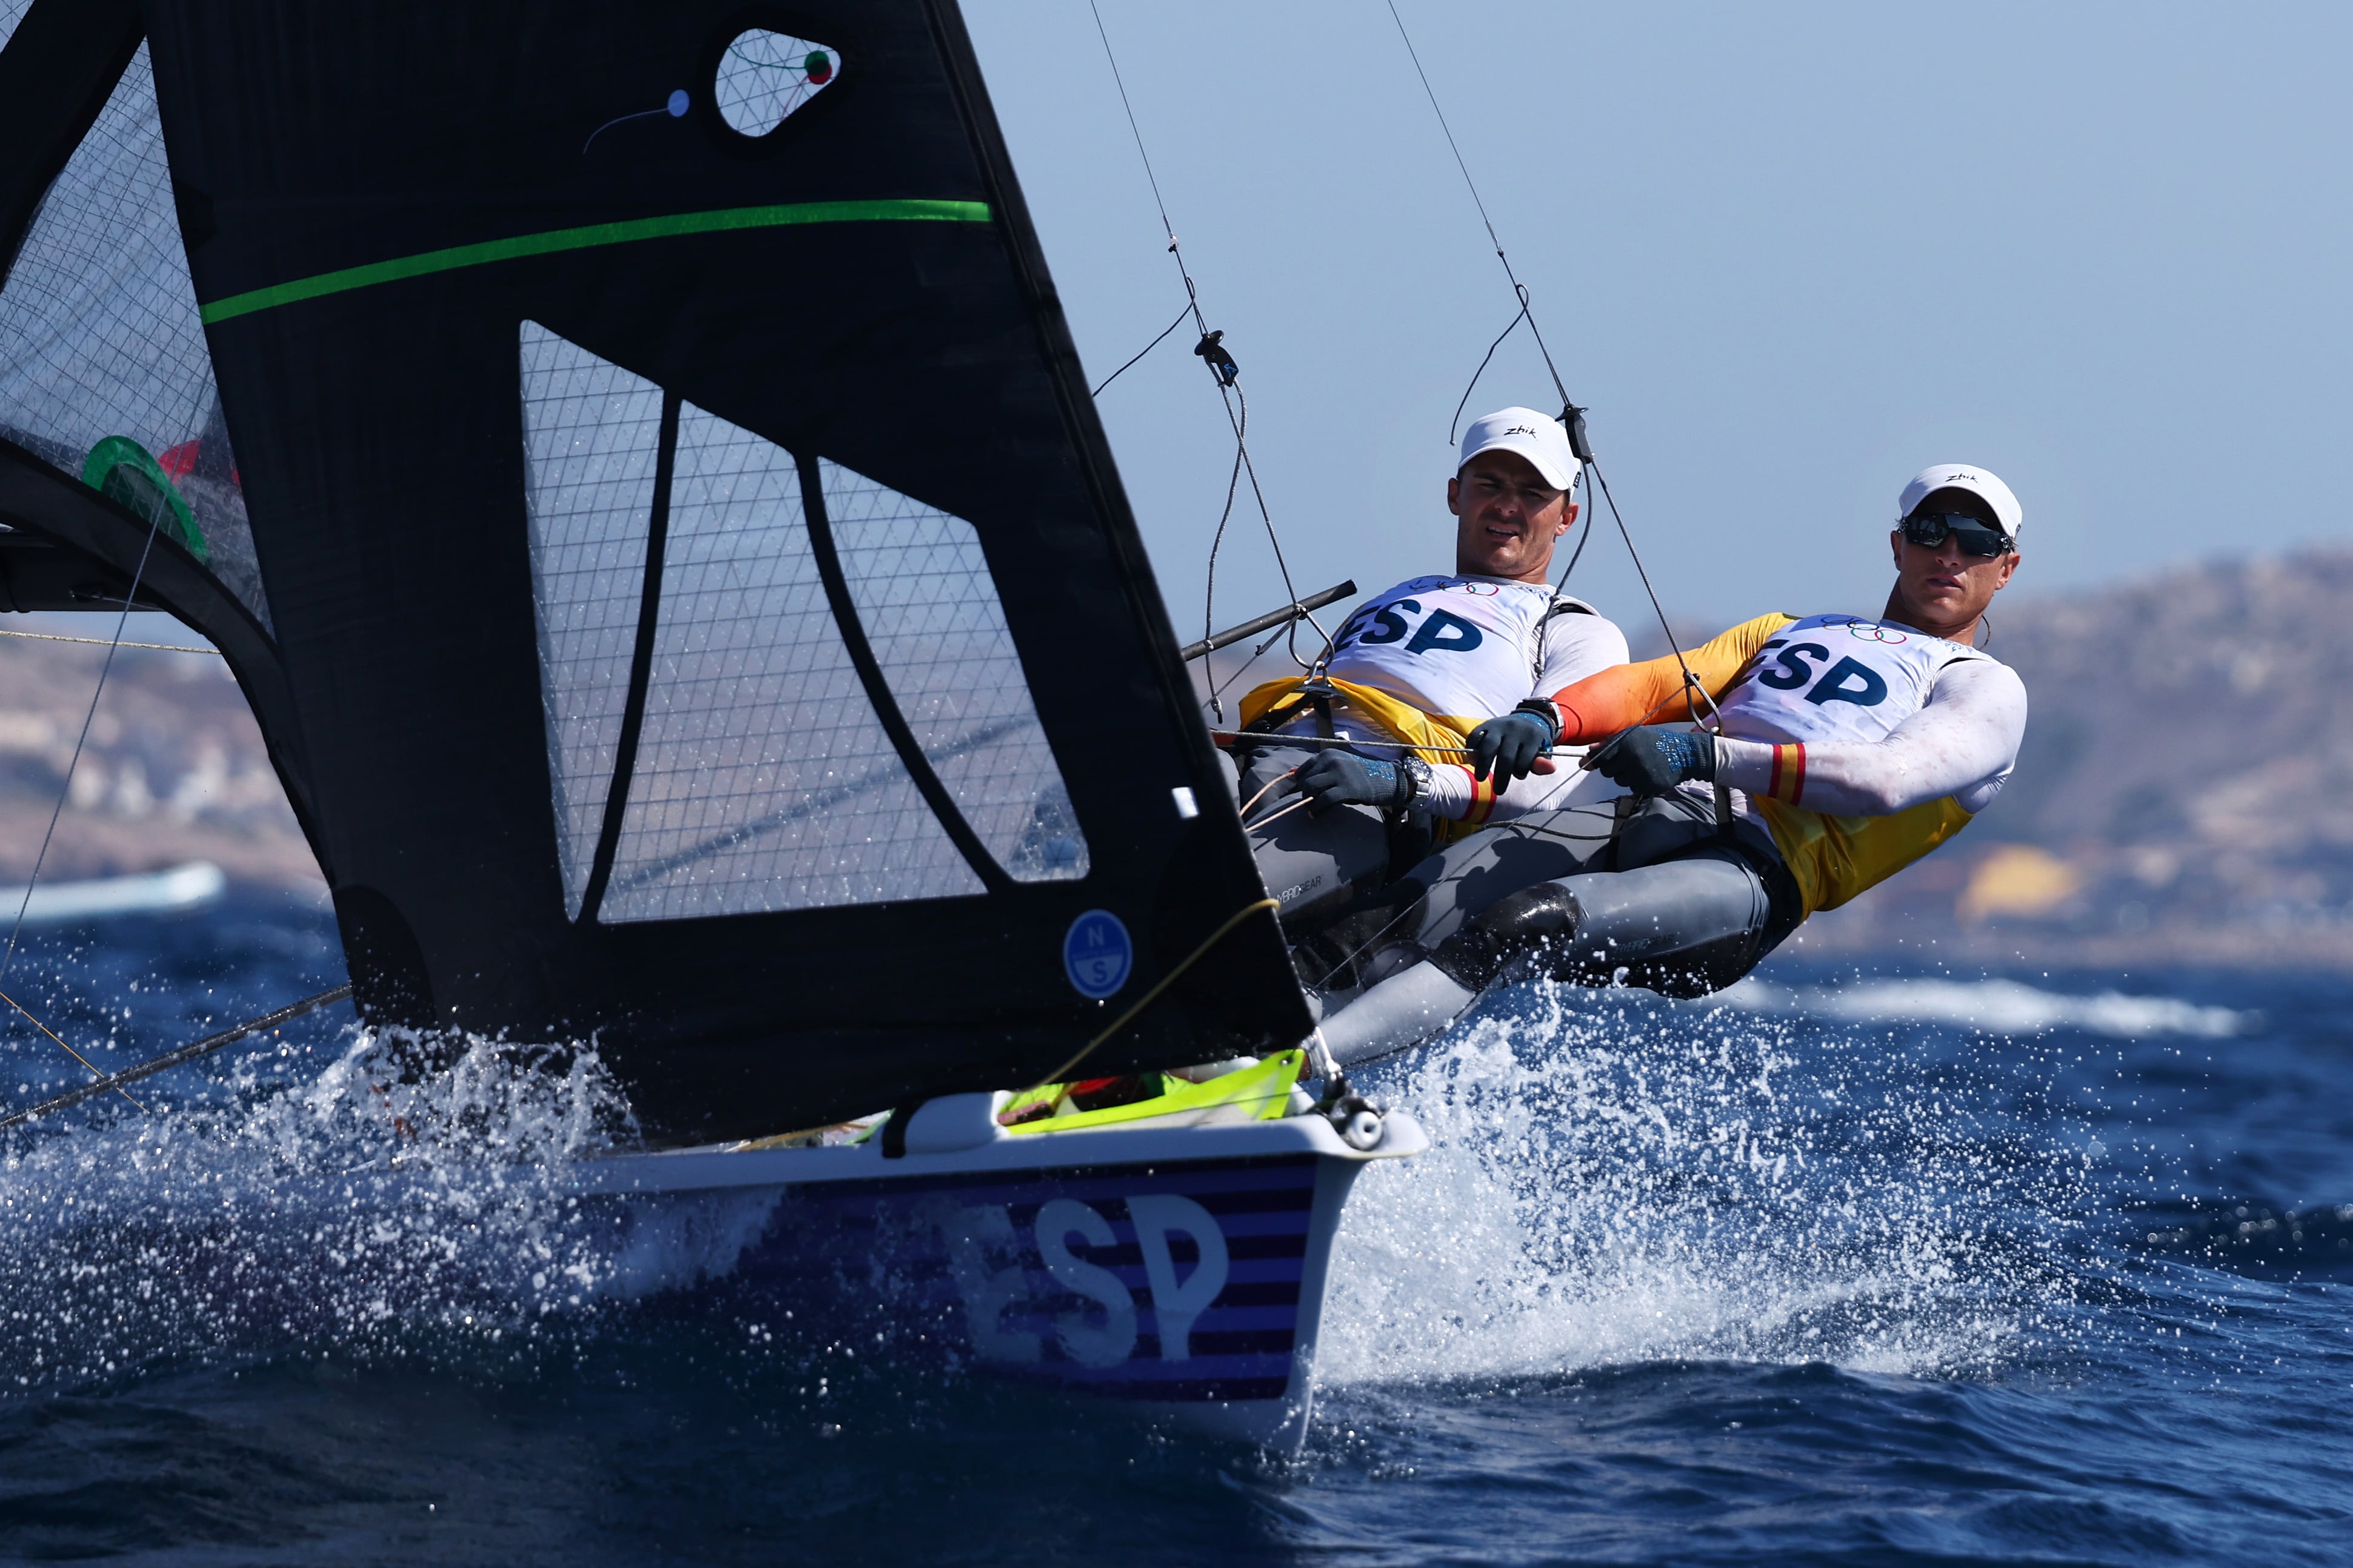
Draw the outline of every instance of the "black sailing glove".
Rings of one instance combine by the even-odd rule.
[[[1556,711],[1551,703],[1538,698],[1524,700],[1512,713],[1484,721],[1469,732],[1468,748],[1472,754],[1474,777],[1483,782],[1493,771],[1504,781],[1526,776],[1537,758],[1550,750],[1560,733]]]
[[[1353,804],[1370,805],[1386,812],[1405,810],[1415,797],[1415,782],[1410,770],[1403,765],[1364,758],[1343,749],[1325,750],[1299,768],[1295,779],[1301,790],[1314,798],[1309,813],[1319,816],[1335,806]]]
[[[1638,796],[1649,797],[1665,794],[1685,781],[1714,781],[1718,764],[1715,735],[1703,731],[1687,731],[1638,724],[1593,754],[1588,766]]]

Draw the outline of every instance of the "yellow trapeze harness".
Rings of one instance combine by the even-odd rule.
[[[1952,796],[1930,801],[1887,816],[1832,816],[1795,805],[1803,773],[1777,770],[1771,794],[1750,795],[1800,890],[1806,914],[1840,906],[1929,853],[1964,827],[1972,817]],[[1683,666],[1718,701],[1738,685],[1766,643],[1800,618],[1776,612],[1743,623],[1683,655],[1620,667],[1579,683],[1579,692],[1606,685],[1625,689],[1595,693],[1602,701],[1578,704],[1579,718],[1611,732],[1633,722],[1703,721],[1683,692]],[[1625,703],[1624,711],[1603,711],[1614,700]]]

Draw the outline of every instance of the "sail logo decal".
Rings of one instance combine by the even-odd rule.
[[[1124,985],[1133,969],[1133,944],[1124,923],[1110,911],[1096,909],[1080,915],[1067,931],[1062,953],[1066,973],[1074,988],[1091,1000],[1102,1001],[1117,993]]]
[[[1082,1255],[1092,1250],[1115,1255],[1124,1252],[1111,1218],[1091,1203],[1058,1196],[1038,1205],[1029,1238],[1051,1284],[1041,1293],[1023,1267],[993,1267],[991,1254],[1018,1249],[1023,1240],[1007,1205],[987,1205],[965,1209],[948,1235],[950,1261],[974,1351],[985,1361],[1035,1363],[1043,1359],[1050,1334],[1008,1322],[1008,1316],[1031,1317],[1041,1303],[1060,1307],[1050,1313],[1050,1339],[1067,1360],[1095,1369],[1116,1367],[1136,1354],[1140,1334],[1137,1296],[1116,1271]],[[1225,1290],[1232,1269],[1229,1246],[1217,1218],[1193,1197],[1165,1193],[1130,1195],[1124,1201],[1147,1288],[1159,1361],[1177,1363],[1193,1359],[1193,1327]],[[1194,1258],[1182,1271],[1173,1243],[1177,1237],[1190,1240]]]
[[[716,68],[713,87],[716,108],[731,131],[755,141],[773,133],[818,94],[839,79],[839,51],[818,42],[767,29],[754,28],[741,32],[728,43]]]
[[[543,232],[456,247],[341,269],[228,296],[202,305],[200,318],[208,326],[270,309],[358,289],[480,265],[574,250],[683,236],[818,224],[888,221],[991,222],[993,215],[987,202],[920,198],[814,202],[689,213]]]

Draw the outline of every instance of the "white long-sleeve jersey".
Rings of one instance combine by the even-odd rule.
[[[1466,731],[1483,720],[1510,712],[1522,700],[1550,692],[1629,658],[1623,631],[1580,600],[1556,594],[1549,585],[1489,577],[1453,575],[1414,578],[1366,600],[1341,625],[1326,670],[1331,677],[1381,694]],[[1432,764],[1429,805],[1437,815],[1454,821],[1498,820],[1565,805],[1573,796],[1609,792],[1609,785],[1576,769],[1573,756],[1562,755],[1556,773],[1511,781],[1499,792],[1496,778],[1477,782],[1466,763]],[[1334,710],[1335,732],[1361,734],[1366,756],[1395,761],[1400,750],[1377,716],[1342,703]],[[1310,733],[1317,720],[1302,712],[1277,732]]]

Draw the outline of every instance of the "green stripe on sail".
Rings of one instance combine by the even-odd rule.
[[[290,303],[420,276],[521,258],[680,236],[812,224],[892,221],[989,222],[992,215],[986,202],[901,198],[806,203],[690,213],[569,228],[450,247],[333,271],[223,298],[201,307],[201,319],[206,326]]]

